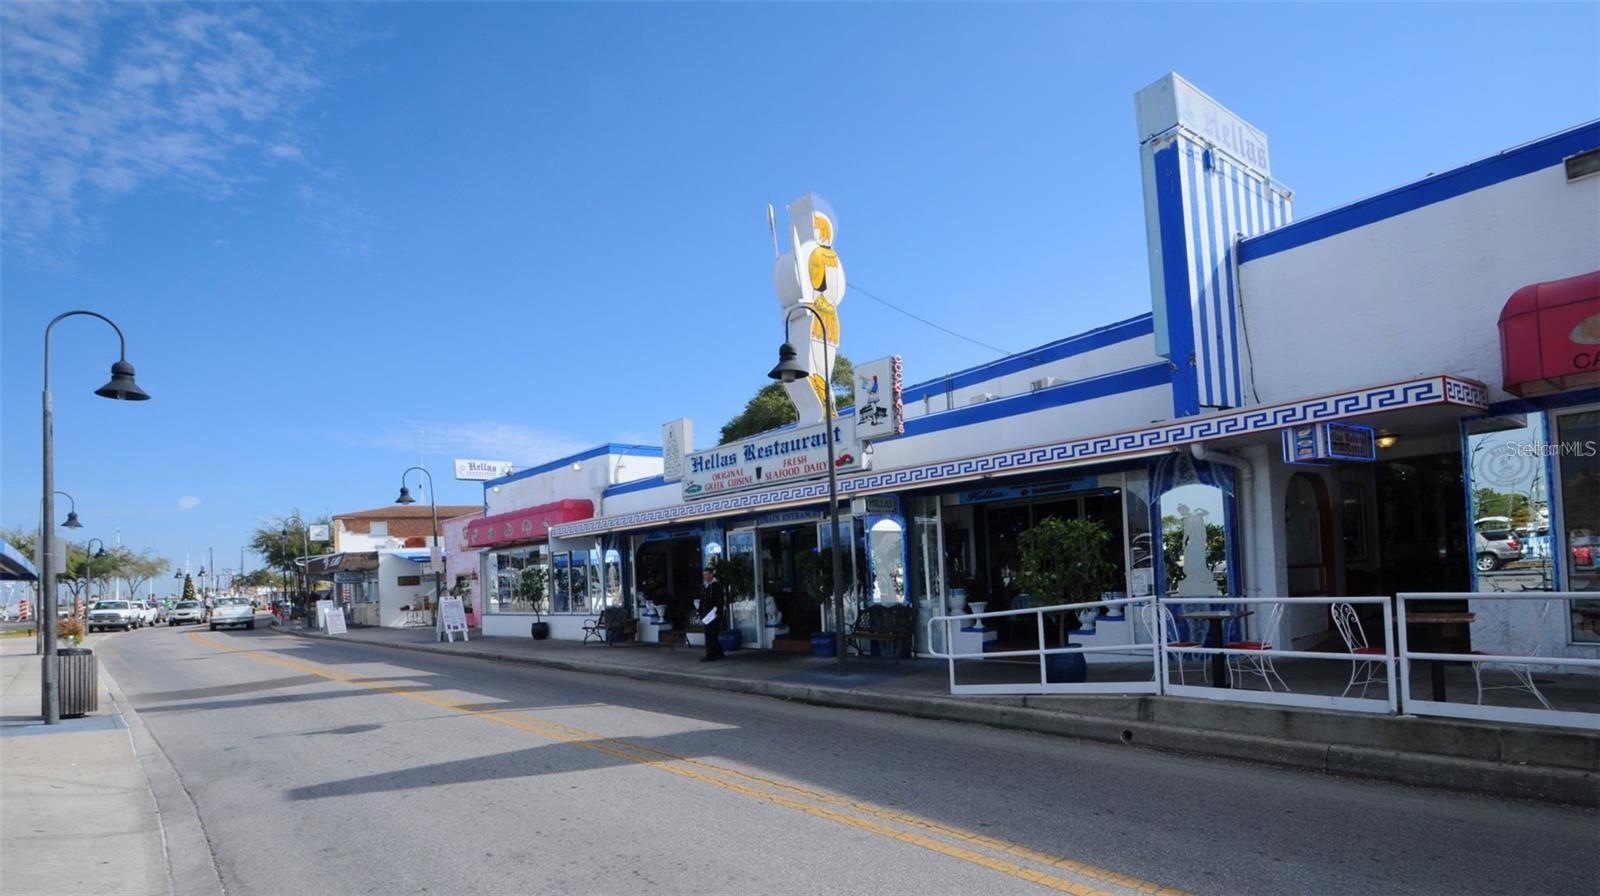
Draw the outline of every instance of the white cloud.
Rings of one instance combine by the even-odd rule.
[[[77,243],[116,198],[145,188],[178,189],[214,198],[226,197],[254,178],[254,161],[306,164],[295,116],[319,88],[316,41],[328,34],[314,19],[316,7],[221,4],[199,8],[173,4],[7,3],[0,6],[0,76],[5,83],[0,109],[4,124],[4,154],[0,166],[6,243],[43,255]]]
[[[183,496],[178,500],[177,504],[180,510],[186,511],[191,510],[200,505],[201,501],[198,497],[192,496]]]
[[[431,457],[465,458],[510,461],[520,469],[579,451],[596,443],[565,433],[553,432],[519,424],[493,421],[463,422],[417,421],[362,441],[383,447],[415,452],[422,446]]]

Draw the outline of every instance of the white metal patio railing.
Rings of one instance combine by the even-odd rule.
[[[1162,606],[1193,605],[1199,603],[1227,605],[1332,606],[1336,604],[1375,605],[1381,607],[1381,641],[1373,637],[1370,645],[1383,648],[1380,654],[1282,649],[1232,649],[1208,644],[1171,648],[1167,646],[1165,626],[1161,626],[1162,654],[1161,694],[1202,699],[1257,703],[1350,711],[1395,714],[1398,710],[1398,691],[1396,687],[1396,659],[1390,635],[1394,630],[1390,598],[1379,596],[1318,596],[1308,597],[1223,598],[1210,601],[1162,600]],[[1195,685],[1171,682],[1170,665],[1174,657],[1183,654],[1223,656],[1230,680],[1234,673],[1229,658],[1247,659],[1268,664],[1275,659],[1292,659],[1339,663],[1382,664],[1384,698],[1352,697],[1340,695],[1295,692],[1276,671],[1281,689],[1274,688],[1267,679],[1267,690],[1255,690],[1217,684]],[[1272,643],[1282,642],[1279,632],[1261,632],[1260,638]]]
[[[1159,694],[1221,700],[1392,714],[1398,711],[1399,690],[1396,686],[1396,657],[1390,635],[1394,630],[1391,602],[1386,596],[1354,597],[1256,598],[1224,598],[1213,601],[1153,601],[1152,597],[1096,601],[1033,608],[940,616],[927,620],[930,644],[935,626],[944,626],[945,645],[957,645],[957,624],[1020,616],[1034,616],[1039,648],[1021,650],[988,651],[978,650],[934,652],[929,655],[947,660],[952,695],[1045,694]],[[1143,606],[1172,607],[1207,603],[1231,605],[1378,605],[1382,623],[1371,644],[1383,647],[1380,655],[1276,649],[1234,649],[1206,644],[1170,647],[1166,624],[1160,616],[1148,632],[1141,624],[1132,629],[1127,643],[1044,648],[1046,615],[1103,607],[1121,607],[1131,620]],[[1262,691],[1225,686],[1173,684],[1171,664],[1183,661],[1185,655],[1237,657],[1263,663],[1278,658],[1357,664],[1381,664],[1383,696],[1370,698],[1301,693],[1283,687]],[[1047,656],[1069,653],[1149,656],[1150,677],[1137,679],[1103,679],[1071,683],[1050,682],[1045,668]],[[997,683],[963,683],[958,680],[957,662],[1007,659],[1037,658],[1038,680]],[[1137,638],[1141,632],[1153,639],[1142,641]]]
[[[1488,592],[1484,593],[1404,593],[1397,595],[1400,675],[1403,706],[1408,713],[1493,721],[1561,726],[1600,730],[1600,712],[1554,708],[1539,689],[1532,673],[1537,667],[1596,671],[1592,682],[1579,681],[1580,686],[1592,689],[1590,706],[1600,705],[1600,658],[1581,658],[1551,655],[1545,646],[1547,614],[1539,611],[1534,625],[1507,626],[1522,643],[1510,652],[1462,654],[1412,650],[1407,637],[1408,607],[1412,602],[1465,601],[1475,607],[1502,602],[1542,601],[1566,614],[1569,600],[1596,600],[1595,592]],[[1474,668],[1478,702],[1469,704],[1436,699],[1431,688],[1425,697],[1415,697],[1410,681],[1411,664],[1416,661],[1433,664],[1430,672],[1438,682],[1446,674],[1442,663],[1466,663]],[[1482,704],[1484,666],[1503,666],[1517,684],[1491,686],[1495,689],[1512,688],[1525,690],[1542,706],[1538,708]],[[1565,626],[1555,622],[1550,628],[1564,632]]]
[[[983,695],[1012,694],[1129,694],[1158,693],[1159,648],[1153,642],[1087,646],[1045,647],[1046,616],[1061,612],[1078,612],[1085,609],[1121,607],[1128,611],[1135,605],[1149,602],[1149,598],[1133,599],[1125,598],[1012,610],[931,617],[927,623],[930,644],[937,643],[933,637],[935,625],[943,626],[946,646],[958,644],[957,631],[973,627],[958,625],[964,621],[975,622],[1022,616],[1034,616],[1038,648],[1027,650],[983,651],[981,634],[978,652],[931,652],[931,656],[948,660],[951,694]],[[1047,670],[1047,656],[1068,654],[1117,654],[1148,657],[1149,677],[1141,680],[1089,681],[1078,683],[1050,682]],[[1010,683],[958,683],[957,662],[964,661],[1015,659],[1037,657],[1038,681]]]

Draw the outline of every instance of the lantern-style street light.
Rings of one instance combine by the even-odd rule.
[[[435,599],[433,607],[433,619],[436,630],[438,626],[438,615],[442,598],[442,578],[440,568],[442,562],[443,550],[439,536],[435,490],[431,473],[421,466],[412,466],[403,471],[400,493],[395,503],[405,505],[414,504],[415,500],[411,495],[405,481],[406,475],[413,471],[418,471],[427,479],[427,492],[429,496],[432,515],[432,546],[430,550],[430,564],[433,568],[435,584]],[[439,559],[434,559],[437,552]]]
[[[103,397],[119,400],[142,401],[151,397],[135,382],[135,368],[126,360],[125,339],[120,328],[109,318],[97,312],[75,309],[59,315],[49,322],[44,333],[42,412],[42,488],[45,520],[54,517],[53,412],[50,384],[50,335],[55,325],[68,317],[87,316],[98,318],[112,327],[119,337],[119,359],[111,367],[111,380],[94,392]],[[57,647],[55,629],[57,598],[55,591],[57,580],[53,559],[55,549],[53,527],[43,526],[41,530],[41,558],[44,563],[42,579],[42,617],[44,660],[41,665],[41,690],[42,715],[46,725],[59,724]],[[76,522],[75,515],[69,515],[68,522]]]

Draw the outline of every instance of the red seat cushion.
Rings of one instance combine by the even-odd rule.
[[[1192,647],[1203,646],[1200,642],[1194,641],[1177,641],[1173,642],[1168,642],[1167,647]]]
[[[1272,649],[1269,642],[1251,641],[1241,641],[1239,642],[1230,642],[1225,645],[1227,649],[1246,650],[1267,650]]]
[[[1385,655],[1385,648],[1377,647],[1361,647],[1351,651],[1356,654],[1367,655]]]

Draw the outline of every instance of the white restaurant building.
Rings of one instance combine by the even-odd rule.
[[[1136,99],[1153,311],[903,389],[904,433],[864,445],[854,439],[855,413],[841,414],[837,431],[847,454],[838,482],[847,521],[852,605],[909,602],[923,621],[981,599],[994,611],[1017,602],[1017,535],[1045,515],[1098,519],[1120,539],[1119,568],[1127,595],[1262,597],[1520,589],[1596,591],[1545,619],[1545,646],[1572,656],[1600,657],[1600,134],[1600,123],[1585,124],[1295,222],[1289,190],[1274,179],[1266,136],[1174,75],[1142,89]],[[800,585],[808,555],[827,545],[826,482],[801,431],[776,431],[739,444],[690,453],[693,428],[675,420],[660,446],[606,445],[485,483],[485,519],[466,524],[467,545],[481,550],[485,634],[526,636],[535,617],[551,624],[552,637],[573,639],[602,606],[663,607],[678,626],[710,557],[750,558],[751,587],[733,597],[731,620],[748,647],[779,647],[824,625]],[[1249,632],[1300,649],[1334,639],[1326,608],[1292,607],[1275,632]],[[1491,647],[1532,620],[1482,614],[1467,634],[1474,647]],[[1206,532],[1208,574],[1182,569],[1170,554],[1192,531]],[[1483,533],[1500,527],[1524,542],[1522,560],[1486,559]],[[744,461],[788,453],[804,473],[790,478]],[[739,474],[719,480],[712,474],[721,456]],[[939,649],[919,625],[916,650]],[[752,311],[753,330],[771,321]]]

